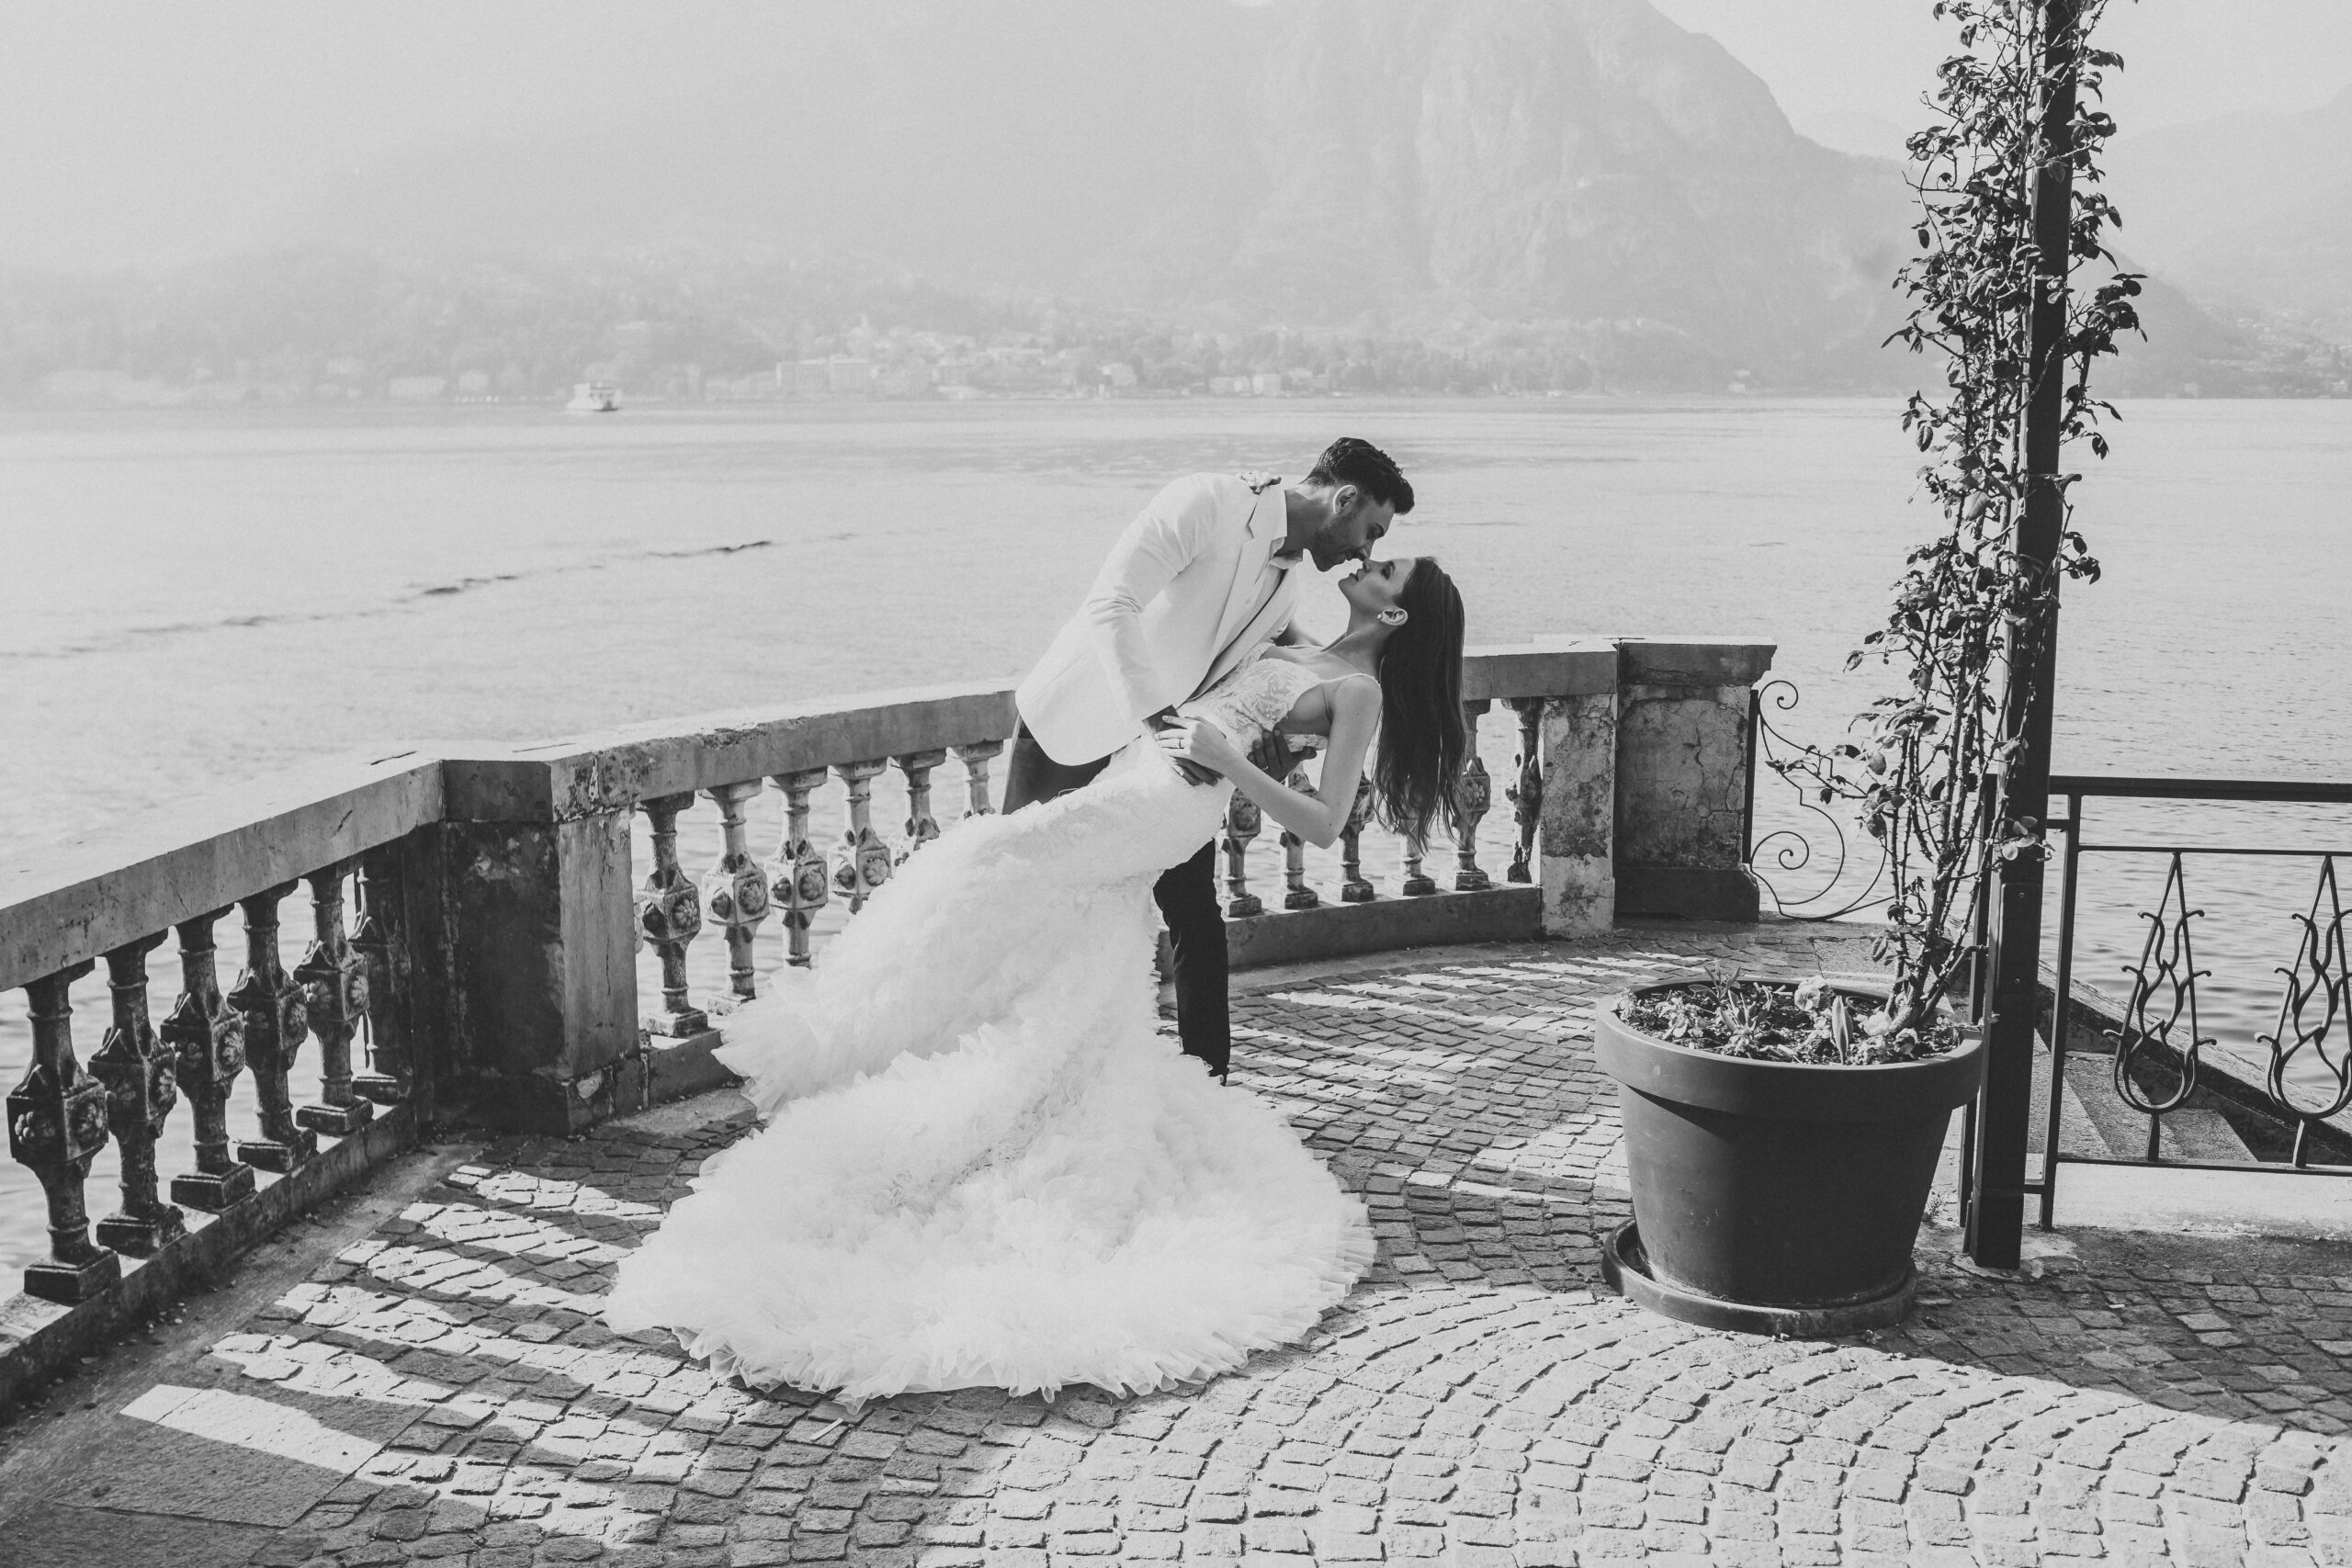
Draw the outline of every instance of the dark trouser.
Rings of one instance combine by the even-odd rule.
[[[1215,884],[1215,840],[1210,840],[1187,861],[1164,872],[1155,883],[1154,896],[1170,932],[1180,1041],[1184,1054],[1202,1060],[1221,1081],[1227,1077],[1231,1051],[1227,960],[1222,916]],[[1023,724],[1012,744],[1002,810],[1008,813],[1080,787],[1102,772],[1109,758],[1074,766],[1055,761],[1035,740]]]

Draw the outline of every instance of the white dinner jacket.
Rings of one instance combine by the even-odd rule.
[[[1015,692],[1016,706],[1030,733],[1054,761],[1074,766],[1106,757],[1137,736],[1143,718],[1198,694],[1273,637],[1289,621],[1297,592],[1296,566],[1282,571],[1271,594],[1261,598],[1266,563],[1288,533],[1284,492],[1277,479],[1195,473],[1165,487],[1119,536],[1083,604]]]

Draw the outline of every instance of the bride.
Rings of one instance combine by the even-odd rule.
[[[779,971],[772,994],[730,1014],[719,1059],[739,1074],[766,1127],[713,1159],[654,1235],[623,1262],[604,1314],[621,1332],[664,1325],[723,1375],[837,1393],[845,1402],[982,1384],[1022,1393],[1087,1382],[1118,1393],[1206,1378],[1303,1336],[1359,1279],[1375,1250],[1363,1212],[1264,1100],[1226,1087],[1155,1030],[1153,879],[1216,832],[1230,790],[1187,783],[1177,757],[1216,771],[1283,826],[1321,847],[1340,835],[1367,768],[1378,819],[1411,833],[1450,818],[1464,742],[1459,686],[1464,615],[1458,591],[1433,559],[1371,561],[1340,583],[1351,615],[1345,634],[1323,648],[1272,647],[1131,744],[1089,785],[1012,814],[965,819],[911,857],[808,970]],[[1327,749],[1316,792],[1292,791],[1246,755],[1269,731]]]

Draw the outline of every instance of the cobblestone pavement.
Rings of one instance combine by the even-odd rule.
[[[718,1382],[656,1335],[616,1338],[593,1315],[611,1270],[713,1151],[745,1130],[731,1096],[564,1141],[507,1140],[211,1347],[200,1386],[151,1389],[131,1404],[117,1456],[44,1504],[43,1530],[102,1520],[125,1541],[158,1515],[236,1522],[171,1562],[356,1567],[431,1561],[482,1568],[587,1562],[636,1568],[823,1562],[1014,1566],[1113,1560],[1419,1561],[1476,1567],[1632,1562],[1730,1564],[2352,1563],[2352,1247],[2087,1232],[2014,1280],[1954,1269],[1950,1232],[1922,1236],[1923,1308],[1902,1330],[1836,1342],[1773,1342],[1679,1326],[1599,1294],[1594,1239],[1624,1215],[1611,1097],[1589,1063],[1589,1009],[1630,978],[1713,955],[1849,969],[1803,928],[1624,932],[1599,942],[1427,953],[1406,963],[1285,977],[1237,998],[1239,1082],[1275,1100],[1372,1208],[1383,1246],[1376,1269],[1307,1343],[1204,1385],[1124,1400],[1076,1390],[1051,1403],[978,1390],[882,1401],[855,1413],[800,1393],[766,1395]]]

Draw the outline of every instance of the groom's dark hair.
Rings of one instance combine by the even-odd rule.
[[[1304,482],[1311,485],[1332,486],[1351,483],[1372,501],[1388,505],[1396,515],[1412,512],[1415,499],[1411,486],[1387,454],[1362,439],[1343,436],[1333,441],[1323,452]]]

